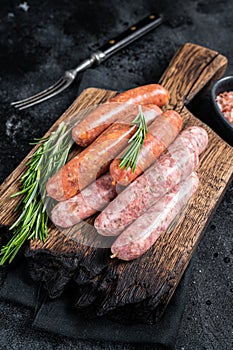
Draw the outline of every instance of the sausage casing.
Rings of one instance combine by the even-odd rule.
[[[94,142],[66,164],[54,175],[49,179],[46,186],[47,194],[51,197],[58,201],[62,201],[72,197],[91,183],[101,175],[107,171],[110,163],[126,146],[130,137],[134,134],[136,127],[131,125],[132,122],[135,118],[138,112],[135,114],[128,115],[123,122],[116,122],[103,132]],[[142,107],[146,122],[149,125],[160,113],[156,105],[154,109],[151,104],[150,109],[145,106]]]
[[[65,201],[59,202],[53,209],[51,213],[51,218],[53,223],[58,226],[65,228],[71,227],[76,224],[99,211],[104,207],[117,195],[115,186],[112,183],[112,178],[108,172],[87,187],[81,192],[77,195]]]
[[[124,92],[117,95],[110,100],[110,102],[117,102],[133,104],[145,105],[150,104],[154,104],[160,107],[164,106],[168,101],[170,96],[168,91],[165,88],[158,84],[148,84],[150,85],[146,85],[135,88]]]
[[[189,177],[177,185],[169,192],[146,211],[143,215],[138,218],[124,231],[120,235],[113,244],[111,248],[113,255],[120,259],[128,261],[133,260],[145,253],[168,228],[169,226],[188,202],[197,189],[199,180],[196,174],[192,173]]]
[[[99,106],[93,111],[89,113],[86,117],[75,126],[72,131],[72,136],[75,142],[81,146],[85,147],[95,140],[101,133],[113,123],[118,120],[124,120],[124,116],[134,111],[137,105],[144,105],[153,104],[161,107],[166,104],[169,98],[169,92],[159,84],[150,84],[132,89],[119,94],[106,103]]]
[[[125,167],[121,168],[120,166],[121,160],[122,155],[124,154],[125,150],[111,163],[110,168],[110,172],[115,182],[123,186],[126,186],[147,169],[166,149],[177,136],[181,130],[182,126],[182,118],[177,112],[172,110],[168,110],[156,118],[154,122],[149,126],[148,131],[138,157],[136,167],[133,173],[130,167],[126,169]]]
[[[198,155],[207,146],[208,138],[206,131],[202,128],[193,126],[184,130],[180,134],[168,148],[167,152],[159,157],[150,168],[149,168],[114,199],[103,211],[96,219],[94,225],[98,232],[105,236],[117,236],[129,225],[142,214],[154,203],[162,197],[176,185],[192,173],[196,168],[199,160]]]

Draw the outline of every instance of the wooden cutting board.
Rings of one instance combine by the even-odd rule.
[[[125,269],[126,265],[115,259],[113,263],[115,273],[123,275],[126,270],[138,271],[143,274],[143,262],[146,258],[151,267],[156,266],[153,270],[154,276],[150,276],[156,307],[154,321],[160,318],[175,290],[192,256],[206,226],[214,210],[221,199],[233,173],[233,148],[226,143],[207,126],[191,114],[185,106],[203,87],[220,77],[224,73],[227,63],[227,59],[219,53],[197,45],[187,43],[180,48],[172,60],[159,82],[170,91],[171,97],[166,109],[173,108],[182,115],[184,127],[195,125],[202,126],[207,130],[209,137],[209,145],[205,152],[201,155],[198,173],[200,180],[200,184],[197,192],[189,204],[184,216],[180,219],[176,228],[171,233],[165,232],[156,244],[145,256],[142,260],[135,261]],[[80,253],[80,245],[74,240],[66,237],[51,224],[49,230],[49,237],[46,243],[38,241],[31,241],[30,248],[33,256],[42,252],[50,252],[54,258],[62,254],[69,256],[85,256],[84,252]],[[0,187],[0,203],[1,207],[0,218],[0,224],[12,225],[16,215],[13,210],[19,198],[10,199],[10,195],[18,191],[20,177],[23,173],[29,156],[34,152],[36,147],[30,153]],[[104,102],[116,94],[115,92],[90,88],[82,93],[50,129],[46,135],[56,128],[60,122],[69,118],[72,114],[89,106]],[[39,271],[38,259],[36,265]],[[58,264],[58,269],[63,267]]]

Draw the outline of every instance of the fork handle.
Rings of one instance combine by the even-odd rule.
[[[97,50],[103,55],[99,58],[99,63],[105,60],[118,51],[127,46],[136,40],[148,33],[155,28],[159,26],[162,22],[162,17],[157,14],[152,13],[137,23],[133,25],[125,31],[119,35],[111,39],[105,44]]]
[[[83,71],[92,66],[96,64],[99,64],[107,59],[115,53],[141,37],[149,32],[158,26],[162,23],[162,18],[160,15],[152,13],[137,23],[133,25],[128,29],[119,35],[111,39],[90,56],[89,58],[85,60],[75,68],[67,72],[67,74],[71,75],[71,78],[74,79],[78,73]]]

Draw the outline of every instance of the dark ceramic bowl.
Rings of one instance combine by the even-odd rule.
[[[214,123],[215,123],[218,129],[219,133],[220,136],[225,140],[232,146],[233,146],[233,124],[228,121],[224,116],[220,110],[220,109],[216,101],[216,96],[225,91],[233,91],[233,76],[229,76],[221,79],[216,82],[213,86],[211,90],[211,99],[213,110]]]

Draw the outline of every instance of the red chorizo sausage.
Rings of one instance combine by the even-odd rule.
[[[189,127],[182,132],[168,148],[167,152],[159,157],[150,168],[149,168],[113,200],[96,219],[94,225],[98,232],[105,236],[117,236],[130,224],[141,215],[154,203],[162,197],[176,185],[182,181],[194,171],[198,164],[198,154],[204,150],[208,142],[208,136],[205,130],[199,127]]]
[[[65,228],[70,227],[78,223],[82,220],[87,218],[103,208],[117,195],[115,186],[112,183],[112,179],[111,174],[107,173],[85,188],[82,192],[75,196],[65,201],[58,203],[53,209],[51,213],[51,218],[53,223],[58,226]]]
[[[109,101],[97,107],[94,111],[90,112],[87,116],[74,127],[72,131],[72,136],[75,142],[81,146],[85,147],[95,140],[103,131],[118,119],[123,120],[126,115],[130,113],[133,113],[137,105],[146,105],[151,104],[159,106],[162,106],[166,104],[169,98],[169,92],[159,84],[151,84],[126,91],[116,96]]]
[[[121,158],[125,151],[125,150],[111,163],[110,168],[110,172],[113,178],[115,183],[119,183],[120,185],[127,186],[131,182],[149,167],[166,149],[169,145],[177,136],[181,130],[182,126],[182,119],[180,115],[176,112],[172,110],[168,110],[156,118],[154,122],[149,126],[147,135],[146,135],[143,146],[140,151],[137,161],[136,168],[134,172],[130,168],[126,169],[125,167],[120,168]]]
[[[92,142],[105,130],[118,119],[124,120],[128,115],[133,113],[136,114],[138,110],[138,105],[128,105],[120,103],[104,103],[99,106],[91,112],[80,122],[72,129],[72,137],[75,142],[79,145],[83,147],[87,146]]]
[[[48,180],[46,187],[48,196],[49,196],[59,201],[62,201],[72,197],[91,183],[97,178],[108,170],[109,165],[116,155],[120,153],[122,149],[126,147],[129,139],[135,131],[135,126],[131,126],[132,121],[135,119],[136,115],[132,114],[125,118],[124,122],[117,122],[112,125],[99,136],[93,143],[72,159]],[[157,117],[160,112],[156,105],[154,109],[151,104],[150,109],[145,106],[142,108],[146,121],[148,125]]]
[[[152,206],[141,216],[122,232],[112,245],[111,249],[113,256],[126,261],[134,260],[146,252],[167,229],[188,202],[197,189],[199,180],[196,174],[194,172],[182,182],[174,187],[174,188]]]
[[[165,88],[158,84],[149,84],[151,85],[146,85],[135,88],[119,94],[114,97],[109,101],[112,102],[117,102],[134,104],[145,105],[150,104],[154,104],[160,107],[164,106],[168,101],[170,97],[169,93]]]

